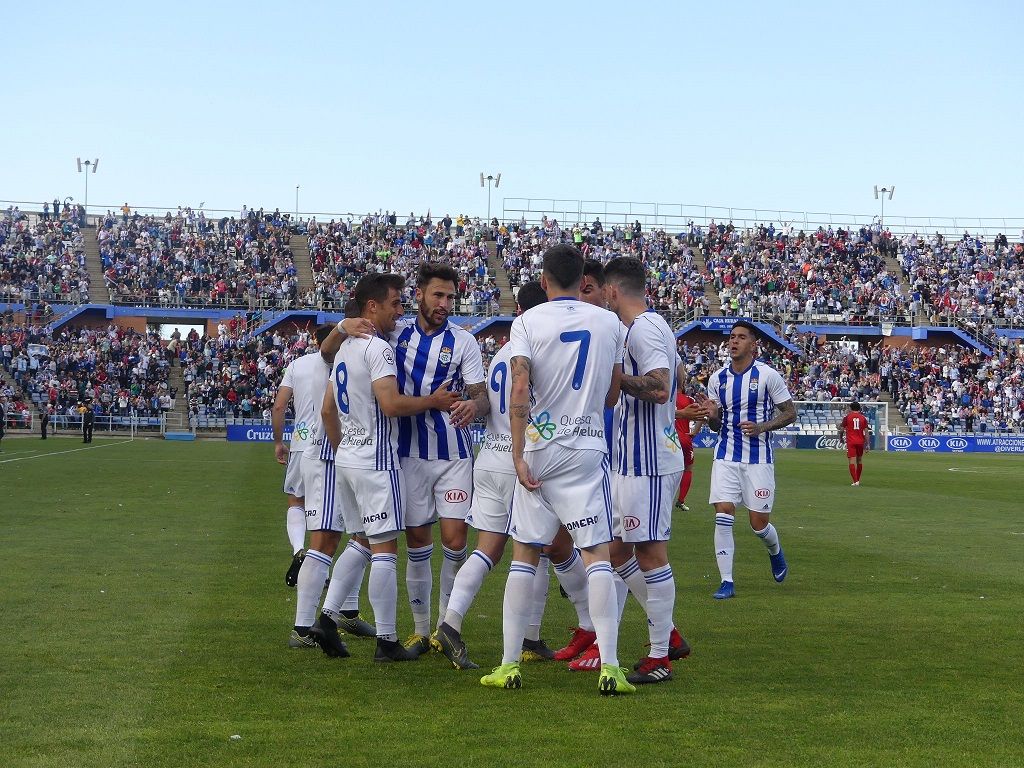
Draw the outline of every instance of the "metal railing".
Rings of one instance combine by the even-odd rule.
[[[630,225],[638,219],[645,228],[661,228],[676,233],[688,231],[690,221],[706,229],[710,222],[730,222],[742,229],[773,223],[778,227],[788,223],[796,230],[813,231],[820,227],[840,227],[857,229],[870,226],[878,220],[878,214],[832,213],[690,204],[643,202],[568,200],[548,198],[502,198],[503,221],[516,222],[525,219],[530,226],[540,224],[543,216],[557,219],[562,228],[580,223],[589,225],[598,217],[604,226]],[[885,227],[897,234],[922,233],[961,234],[965,231],[978,234],[992,235],[1024,230],[1024,218],[958,216],[952,217],[887,215],[884,220]]]

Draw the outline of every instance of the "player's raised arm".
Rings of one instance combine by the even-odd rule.
[[[273,437],[275,446],[275,457],[277,462],[284,465],[288,463],[288,448],[283,441],[283,432],[287,407],[292,397],[293,389],[288,386],[281,385],[275,397],[271,415]]]

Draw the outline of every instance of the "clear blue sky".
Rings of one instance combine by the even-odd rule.
[[[302,211],[416,211],[485,213],[488,195],[479,185],[479,172],[503,173],[491,207],[500,216],[503,197],[643,201],[875,214],[872,185],[897,185],[887,215],[1024,216],[1021,139],[1024,96],[1020,47],[1024,18],[1021,2],[975,2],[498,3],[280,3],[7,3],[3,20],[3,137],[7,155],[0,170],[0,199],[84,198],[84,178],[75,171],[75,156],[100,158],[99,172],[89,180],[89,204],[238,208],[244,204],[293,210],[297,183]]]

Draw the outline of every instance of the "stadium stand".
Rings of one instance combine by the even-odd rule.
[[[245,218],[222,218],[215,222],[206,219],[204,213],[185,208],[161,217],[135,215],[119,217],[110,212],[101,220],[97,230],[104,280],[111,301],[166,306],[246,306],[250,309],[271,307],[286,308],[297,306],[296,268],[289,248],[291,235],[286,218],[278,212],[249,211]]]
[[[341,311],[354,284],[367,271],[395,272],[406,276],[408,281],[404,301],[408,307],[414,307],[414,278],[418,264],[425,259],[450,264],[460,275],[456,312],[488,314],[497,310],[500,291],[488,270],[486,250],[482,242],[483,229],[462,216],[453,221],[448,215],[436,223],[428,217],[417,218],[411,214],[403,226],[398,224],[396,213],[368,214],[359,223],[349,220],[318,223],[315,219],[308,224],[310,258],[315,287],[312,295],[304,298],[306,306]]]
[[[29,215],[12,206],[0,214],[0,299],[7,301],[30,302],[43,301],[76,303],[89,300],[89,277],[85,261],[84,239],[71,209],[59,217],[37,217],[33,224]]]

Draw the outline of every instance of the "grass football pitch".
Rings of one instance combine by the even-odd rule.
[[[74,438],[4,440],[0,457],[0,573],[0,762],[6,766],[592,766],[611,763],[644,766],[1024,766],[1024,513],[1019,456],[868,454],[861,488],[851,488],[844,457],[836,452],[778,451],[776,523],[792,570],[783,585],[773,583],[764,547],[745,524],[736,524],[736,599],[712,601],[718,581],[712,544],[713,514],[706,503],[711,455],[699,450],[689,513],[676,513],[671,550],[677,584],[676,619],[695,652],[675,666],[675,679],[623,698],[599,698],[594,673],[573,673],[557,663],[525,665],[522,691],[483,689],[477,672],[456,672],[437,654],[403,665],[374,665],[372,640],[350,639],[351,659],[333,660],[315,651],[287,649],[296,593],[282,584],[289,560],[280,472],[267,445],[98,439],[88,451]],[[506,559],[488,578],[463,629],[473,658],[486,669],[499,662]],[[575,616],[553,578],[542,634],[554,648],[563,644]],[[620,635],[620,661],[627,666],[644,654],[646,627],[637,604],[629,602]],[[411,631],[400,560],[399,631]]]

